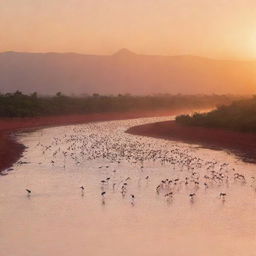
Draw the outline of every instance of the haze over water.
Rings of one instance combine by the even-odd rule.
[[[126,134],[125,132],[129,127],[139,124],[166,120],[170,118],[149,118],[132,120],[93,123],[81,125],[51,128],[21,134],[18,139],[28,147],[22,158],[10,174],[0,179],[0,202],[1,206],[0,215],[0,254],[16,256],[75,255],[161,255],[254,256],[256,243],[255,198],[256,200],[255,183],[251,177],[255,177],[255,165],[245,163],[225,152],[199,148],[198,146]],[[204,175],[211,177],[213,172],[224,175],[221,181],[205,180]],[[169,184],[162,184],[160,190],[155,189],[166,179],[173,181]],[[244,175],[246,181],[234,178],[235,174]],[[225,200],[219,198],[220,192],[227,193]],[[31,189],[31,197],[26,195],[26,188]],[[189,193],[196,193],[194,199],[190,200]],[[172,190],[173,196],[164,196]],[[85,186],[85,191],[81,192],[80,186]],[[187,176],[190,184],[184,184]],[[195,179],[199,181],[199,186],[194,184]],[[207,189],[202,183],[207,182]],[[102,191],[107,193],[102,196]],[[131,194],[136,198],[132,199]]]

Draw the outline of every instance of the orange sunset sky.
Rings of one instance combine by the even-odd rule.
[[[59,52],[75,52],[89,54],[111,54],[121,48],[127,48],[139,54],[147,54],[170,55],[187,54],[229,59],[256,59],[256,0],[250,0],[114,0],[0,0],[0,51]]]

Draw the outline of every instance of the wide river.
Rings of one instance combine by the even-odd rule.
[[[198,146],[164,140],[131,135],[124,132],[131,126],[170,119],[166,117],[105,122],[50,128],[19,134],[18,138],[27,148],[23,156],[8,175],[0,178],[0,256],[73,256],[78,255],[99,256],[159,256],[256,256],[256,166],[243,162],[228,152],[203,149]],[[31,194],[27,195],[26,189],[31,190]]]

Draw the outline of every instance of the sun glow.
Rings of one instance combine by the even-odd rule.
[[[255,27],[256,7],[256,0],[234,0],[230,1],[218,0],[188,0],[176,1],[160,0],[156,1],[150,0],[133,1],[119,0],[110,0],[106,1],[98,0],[49,0],[41,1],[23,0],[11,0],[7,1],[0,1],[0,38],[4,38],[0,45],[0,51],[58,52],[73,52],[99,54],[110,54],[121,48],[128,48],[138,53],[148,54],[171,55],[187,54],[192,55],[212,57],[220,59],[250,59],[256,57],[256,34],[249,31]]]
[[[256,32],[254,32],[254,34],[253,32],[249,38],[248,43],[248,51],[251,53],[251,57],[255,59],[256,59]]]

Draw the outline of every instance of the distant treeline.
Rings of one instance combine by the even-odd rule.
[[[143,96],[122,95],[112,96],[105,96],[97,94],[94,94],[90,96],[77,97],[67,96],[59,92],[54,96],[40,96],[35,93],[30,95],[26,95],[19,91],[14,93],[0,94],[0,117],[27,117],[53,115],[74,114],[99,113],[106,112],[117,112],[136,111],[167,110],[193,108],[207,108],[230,103],[234,100],[240,98],[236,96],[218,95],[165,95]]]
[[[248,132],[256,132],[256,96],[253,96],[253,98],[236,101],[229,105],[224,106],[220,106],[215,110],[208,113],[196,113],[191,116],[187,115],[181,115],[175,118],[178,123],[187,125],[191,125],[209,127],[230,129],[232,130]]]

